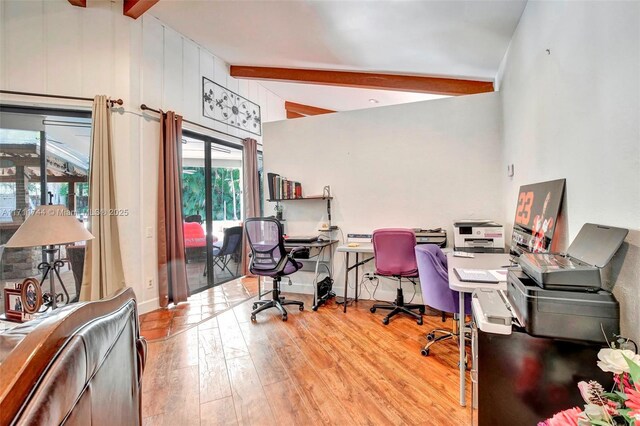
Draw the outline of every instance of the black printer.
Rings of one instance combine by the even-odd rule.
[[[609,286],[610,261],[623,243],[629,230],[588,223],[583,226],[565,254],[524,253],[518,261],[523,271],[513,270],[509,271],[507,279],[507,297],[512,309],[513,314],[528,333],[534,336],[593,342],[606,342],[606,338],[619,333],[619,305],[614,295],[603,289]]]
[[[619,334],[619,305],[614,295],[607,291],[601,290],[596,292],[590,291],[581,292],[543,289],[532,279],[521,271],[515,270],[510,270],[507,279],[507,299],[511,306],[511,311],[525,331],[532,336],[589,342],[606,342],[605,334],[609,339],[615,334]]]

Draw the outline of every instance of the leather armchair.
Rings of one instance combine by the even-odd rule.
[[[0,335],[0,424],[64,425],[141,425],[141,380],[146,359],[146,342],[140,335],[135,295],[132,289],[126,288],[107,299],[69,305]]]

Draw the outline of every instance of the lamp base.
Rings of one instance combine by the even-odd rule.
[[[48,248],[43,250],[47,255],[49,261],[38,264],[38,270],[42,271],[42,279],[39,286],[44,289],[44,283],[48,276],[49,280],[49,292],[43,292],[43,304],[47,306],[45,310],[50,308],[53,310],[58,307],[58,302],[64,303],[66,306],[70,301],[70,296],[60,276],[60,268],[65,264],[61,260],[55,259],[55,255],[60,249],[54,246],[49,246]],[[64,293],[56,293],[56,277]]]

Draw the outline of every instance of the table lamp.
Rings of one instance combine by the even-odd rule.
[[[55,288],[55,276],[57,276],[67,297],[67,304],[70,299],[60,276],[59,270],[63,262],[55,259],[55,255],[59,250],[59,245],[81,241],[91,240],[95,237],[84,228],[83,224],[63,205],[41,205],[28,217],[6,244],[5,248],[23,248],[43,246],[48,247],[43,250],[47,255],[47,261],[40,263],[37,268],[43,272],[41,286],[49,275],[50,287],[50,299],[48,303],[53,310],[57,308],[57,296]]]

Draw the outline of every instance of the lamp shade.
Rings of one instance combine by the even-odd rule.
[[[93,239],[94,237],[90,232],[86,230],[81,222],[63,205],[43,205],[36,208],[34,212],[26,220],[9,240],[5,247],[12,248],[33,247],[51,245],[57,245]]]

